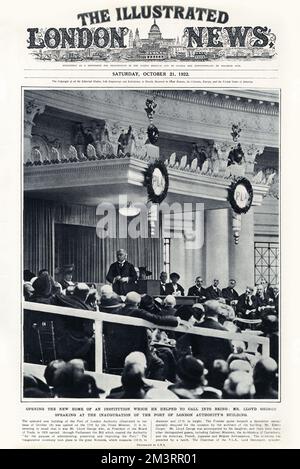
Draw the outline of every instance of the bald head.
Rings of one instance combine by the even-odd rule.
[[[141,369],[144,371],[146,370],[147,364],[146,358],[144,354],[144,353],[135,351],[129,354],[125,359],[124,365],[132,364],[136,364],[140,365]]]
[[[141,301],[141,297],[137,292],[131,291],[132,292],[128,292],[125,299],[125,303],[128,305],[134,306],[138,307]]]
[[[220,304],[219,303],[217,300],[209,300],[204,303],[205,311],[205,315],[211,317],[217,317],[219,313]]]
[[[176,300],[174,296],[172,295],[167,295],[164,301],[165,306],[172,306],[172,307],[176,306]]]
[[[230,397],[238,399],[253,398],[255,391],[251,374],[244,371],[233,371],[226,380],[224,384],[224,392]]]
[[[101,291],[101,296],[102,298],[106,298],[108,299],[112,297],[113,295],[113,290],[111,285],[103,285],[101,288],[100,293]]]

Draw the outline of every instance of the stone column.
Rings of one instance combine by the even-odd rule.
[[[31,149],[32,127],[35,125],[34,120],[35,116],[44,112],[45,108],[45,105],[37,102],[35,99],[30,101],[25,101],[24,106],[24,162],[32,161],[31,155],[32,147]]]
[[[229,266],[229,271],[230,277],[235,278],[237,282],[237,292],[242,293],[247,285],[253,286],[254,282],[254,222],[253,207],[247,213],[241,215],[241,228],[239,242],[236,246],[231,226],[232,224],[230,220],[229,254],[230,252],[229,259],[230,259]]]
[[[214,278],[218,278],[220,282],[220,287],[226,286],[229,278],[229,229],[229,209],[217,209],[215,210],[205,210],[205,239],[204,243],[206,254],[206,286],[211,285]]]

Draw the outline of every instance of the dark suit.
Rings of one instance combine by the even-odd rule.
[[[120,295],[126,295],[130,291],[135,291],[136,287],[135,283],[137,279],[137,274],[134,268],[135,267],[126,260],[123,264],[116,262],[111,265],[107,274],[106,278],[109,282],[113,284],[113,288],[114,292]],[[119,281],[114,281],[114,277],[121,276],[122,278],[126,277],[130,278],[129,279],[128,283],[124,283]]]
[[[177,314],[177,310],[171,306],[164,306],[161,308],[160,315],[163,316],[176,316]]]
[[[175,292],[173,284],[171,282],[166,284],[166,295],[171,295]],[[179,284],[177,284],[177,291],[179,291],[182,297],[183,295],[184,297],[184,291],[183,287]]]
[[[166,287],[167,283],[163,284],[162,283],[161,281],[160,283],[160,295],[166,295]]]
[[[207,296],[206,289],[202,287],[198,288],[195,284],[194,286],[190,287],[188,291],[188,296],[195,296],[199,297],[199,301],[201,302],[205,302],[207,298]]]
[[[206,367],[210,367],[215,359],[221,359],[226,360],[232,351],[230,340],[190,334],[186,334],[178,340],[178,347],[179,353],[185,350],[188,354],[190,347],[193,354],[193,356],[203,361]],[[195,324],[195,327],[205,328],[229,332],[220,324],[212,318],[207,317],[203,322]]]
[[[256,296],[252,295],[251,294],[250,300],[252,301],[249,301],[249,300],[245,293],[243,293],[243,294],[239,296],[238,301],[236,308],[237,313],[239,313],[243,316],[244,316],[247,310],[256,310],[257,306]]]
[[[212,300],[216,299],[216,300],[222,297],[222,291],[218,288],[215,289],[212,285],[206,289],[206,292],[207,300]]]
[[[237,292],[234,288],[228,287],[223,289],[222,290],[222,295],[224,299],[225,299],[227,304],[230,304],[231,301],[237,301],[239,297],[238,293]]]
[[[264,297],[262,297],[257,294],[256,294],[257,314],[257,318],[259,318],[263,319],[267,315],[276,313],[275,308],[275,303],[273,298],[268,296],[265,292],[263,296]],[[261,309],[259,311],[259,308],[263,308]]]

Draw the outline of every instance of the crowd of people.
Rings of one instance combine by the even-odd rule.
[[[117,261],[120,265],[111,266],[109,273],[110,284],[103,285],[98,293],[94,285],[72,281],[73,266],[67,266],[60,282],[55,281],[45,268],[36,275],[29,271],[24,271],[24,297],[26,301],[112,314],[143,319],[151,323],[151,327],[141,327],[124,324],[105,322],[103,330],[104,371],[121,375],[121,386],[108,392],[99,389],[91,373],[95,368],[95,340],[93,320],[47,313],[27,311],[24,317],[24,357],[27,362],[40,363],[39,346],[33,326],[42,322],[52,322],[55,335],[55,348],[58,359],[50,362],[45,369],[45,383],[33,376],[24,376],[24,397],[65,397],[84,398],[95,397],[141,399],[163,398],[168,399],[276,399],[278,395],[278,366],[279,360],[278,345],[279,341],[278,330],[279,292],[277,287],[272,288],[263,281],[256,286],[256,292],[249,286],[241,296],[237,293],[235,280],[231,279],[227,287],[220,290],[218,279],[214,279],[212,285],[205,289],[201,276],[197,277],[194,285],[189,288],[188,295],[195,298],[194,304],[180,304],[179,297],[184,295],[184,290],[179,283],[180,275],[172,273],[168,283],[165,271],[160,274],[160,295],[156,297],[138,293],[134,287],[126,293],[122,287],[135,284],[133,270],[125,258]],[[255,341],[232,340],[193,333],[201,328],[239,333],[246,329],[253,335],[268,337],[270,345],[270,357],[265,357]],[[160,381],[160,386],[156,386],[148,380]],[[126,276],[122,278],[122,270],[125,266]],[[162,387],[161,381],[168,385]]]
[[[167,383],[164,388],[146,378],[147,362],[146,356],[141,352],[133,352],[126,357],[122,373],[120,386],[105,390],[99,387],[94,377],[86,370],[84,361],[80,359],[73,359],[67,362],[61,359],[53,360],[45,367],[43,380],[31,374],[24,374],[24,398],[41,398],[106,399],[140,399],[161,400],[196,399],[275,399],[279,396],[276,390],[277,384],[277,363],[271,358],[263,358],[257,361],[253,369],[247,361],[241,358],[232,357],[228,360],[215,360],[210,370],[206,369],[203,362],[191,355],[182,356],[177,362],[177,374],[175,383]]]

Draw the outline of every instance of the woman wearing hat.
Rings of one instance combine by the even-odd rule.
[[[75,284],[72,280],[74,269],[74,264],[70,264],[68,265],[64,265],[61,270],[63,277],[62,281],[60,283],[62,287],[63,290],[65,290],[70,286],[74,286]]]
[[[170,274],[170,278],[171,282],[166,284],[166,290],[165,294],[167,295],[180,296],[184,296],[184,290],[183,288],[178,282],[180,278],[180,276],[178,273],[174,272]]]

